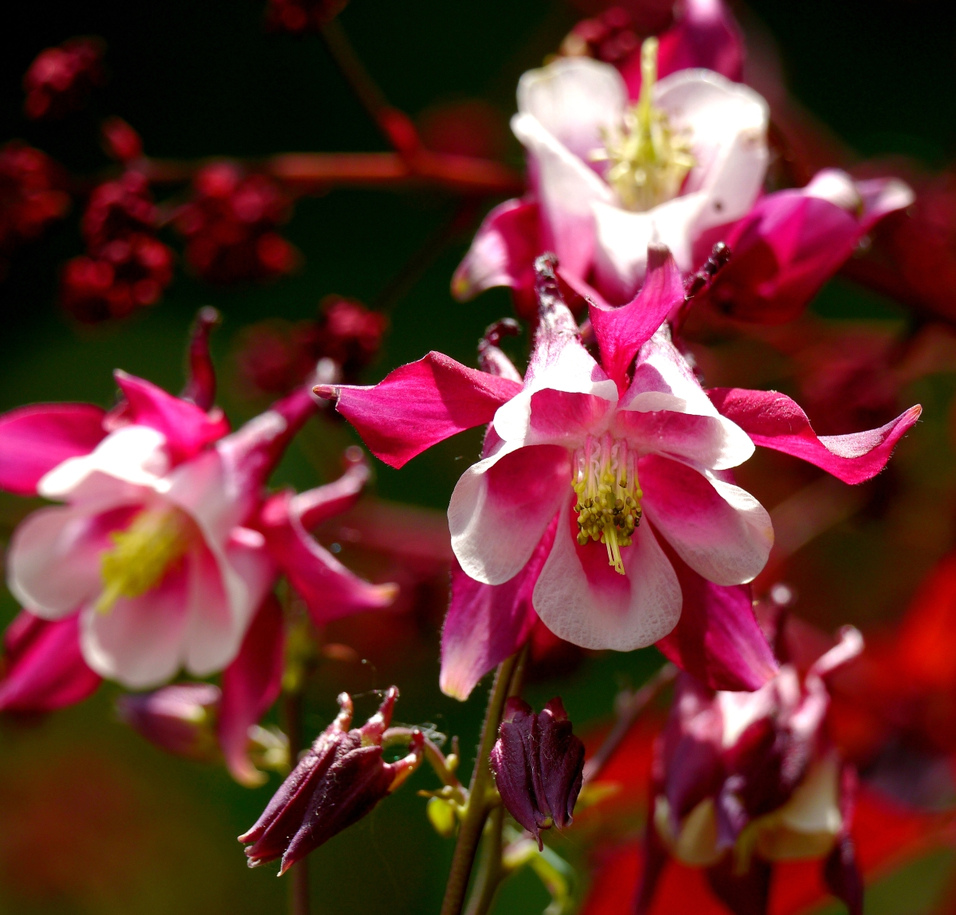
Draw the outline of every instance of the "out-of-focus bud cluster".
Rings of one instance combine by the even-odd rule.
[[[36,238],[52,222],[62,217],[70,207],[70,197],[62,190],[63,178],[58,165],[44,153],[19,141],[11,141],[0,148],[0,279],[5,274],[8,259],[23,242]]]
[[[248,173],[235,163],[220,161],[198,171],[193,184],[193,198],[176,215],[175,224],[186,240],[185,258],[192,270],[202,279],[217,284],[268,280],[290,272],[297,264],[299,257],[297,250],[276,232],[277,227],[287,221],[291,213],[291,203],[281,187],[265,175]]]
[[[321,302],[319,318],[294,323],[280,320],[265,321],[250,326],[241,334],[236,355],[237,366],[241,379],[256,393],[275,395],[285,393],[308,378],[321,358],[331,359],[338,367],[342,381],[353,382],[358,380],[360,373],[377,356],[389,319],[383,314],[369,310],[357,301],[339,296],[328,296]]]
[[[69,260],[64,267],[61,283],[62,302],[66,310],[81,321],[94,322],[127,316],[140,307],[156,304],[172,277],[173,253],[156,236],[158,218],[146,178],[136,171],[127,171],[118,179],[101,185],[92,192],[81,226],[88,254]]]
[[[26,95],[24,106],[25,115],[32,119],[57,118],[84,106],[92,89],[104,83],[105,77],[102,61],[104,47],[101,39],[85,37],[71,38],[59,46],[44,49],[35,59],[24,76],[23,84]]]
[[[565,56],[587,56],[609,63],[618,64],[624,61],[640,47],[640,39],[636,31],[633,17],[629,11],[621,7],[611,7],[592,18],[579,21],[561,44],[560,53]]]
[[[497,740],[491,752],[491,764],[497,787],[505,807],[517,821],[534,836],[540,849],[544,846],[539,832],[554,825],[561,829],[571,824],[574,805],[582,786],[585,745],[572,732],[572,726],[560,698],[553,698],[540,713],[535,713],[527,703],[516,697],[508,698]]]
[[[269,0],[266,12],[266,23],[269,28],[296,34],[319,29],[337,16],[347,6],[348,0]]]
[[[242,843],[253,843],[245,849],[249,866],[253,867],[281,857],[280,875],[304,856],[370,812],[378,802],[402,784],[422,761],[424,736],[415,730],[408,744],[409,754],[395,762],[387,763],[383,755],[383,742],[398,694],[397,688],[390,687],[378,711],[361,728],[351,728],[353,709],[351,697],[344,693],[339,696],[340,714],[318,738],[274,796],[255,825],[238,839]]]

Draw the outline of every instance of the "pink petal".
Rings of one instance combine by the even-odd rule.
[[[34,512],[18,526],[12,538],[7,558],[8,585],[18,601],[43,618],[57,619],[75,611],[84,603],[97,598],[103,587],[100,571],[101,554],[112,546],[111,533],[125,528],[141,506],[125,506],[92,515],[88,509],[54,505]]]
[[[397,468],[436,443],[458,432],[490,422],[499,406],[521,390],[521,385],[512,380],[470,369],[442,354],[433,352],[422,359],[394,370],[380,383],[372,387],[321,385],[315,389],[319,396],[336,400],[336,409],[353,424],[371,451],[388,464]]]
[[[572,491],[570,456],[566,449],[552,445],[538,445],[500,452],[476,463],[463,474],[452,495],[448,511],[453,550],[465,573],[480,582],[495,585],[504,583],[515,576],[527,563],[559,508]]]
[[[647,275],[639,294],[629,304],[616,308],[603,308],[592,303],[589,309],[590,320],[599,345],[604,369],[623,392],[627,373],[640,347],[653,336],[672,310],[684,301],[684,290],[681,274],[668,249],[653,245],[648,251]]]
[[[452,281],[452,294],[460,301],[468,300],[484,290],[496,286],[511,286],[516,298],[517,311],[525,317],[533,317],[537,311],[534,293],[534,259],[546,249],[540,237],[538,203],[522,199],[506,201],[496,207],[487,215],[479,228],[465,257],[455,272]]]
[[[188,577],[185,564],[180,564],[168,573],[161,584],[137,598],[119,598],[108,613],[99,613],[90,605],[81,614],[81,645],[84,658],[91,668],[103,677],[114,680],[131,689],[147,689],[160,685],[172,678],[182,665],[184,640],[189,620],[188,610],[189,594]]]
[[[718,586],[702,577],[677,558],[674,563],[683,596],[683,603],[680,620],[674,630],[656,644],[665,656],[711,689],[720,690],[757,690],[771,679],[779,669],[771,648],[755,619],[750,585]]]
[[[709,391],[709,396],[719,411],[742,427],[757,445],[790,454],[817,466],[846,483],[858,483],[869,479],[883,469],[898,441],[920,416],[921,406],[914,406],[889,423],[877,429],[843,435],[818,437],[813,430],[806,415],[793,400],[781,393],[722,388]]]
[[[269,595],[259,608],[247,632],[237,656],[222,674],[222,692],[217,729],[220,745],[229,771],[237,781],[251,787],[262,783],[265,777],[251,763],[247,753],[249,728],[257,724],[279,695],[282,681],[285,640],[281,607],[274,596]]]
[[[569,497],[562,508],[554,543],[536,584],[533,595],[534,608],[544,624],[559,637],[585,648],[627,651],[653,644],[673,629],[680,615],[681,595],[676,574],[648,525],[639,527],[630,546],[621,549],[626,575],[620,575],[610,566],[604,545],[593,541],[582,547],[576,543],[577,526]]]
[[[544,389],[534,392],[530,399],[530,423],[524,442],[538,444],[554,444],[573,449],[583,443],[587,435],[593,431],[607,426],[606,418],[614,405],[605,398],[591,394]],[[500,427],[496,420],[495,430],[500,431]]]
[[[115,379],[127,403],[122,412],[122,417],[133,424],[147,426],[157,430],[165,437],[171,460],[176,464],[191,457],[207,445],[225,436],[229,431],[228,423],[222,411],[217,409],[209,414],[195,404],[169,394],[150,382],[117,370]]]
[[[674,459],[701,469],[719,470],[736,467],[751,457],[754,451],[754,445],[748,436],[735,424],[720,416],[703,416],[681,412],[685,402],[668,394],[646,393],[633,399],[629,409],[618,411],[615,418],[616,437],[622,437],[635,444],[641,454],[654,454]]]
[[[370,471],[363,452],[357,447],[347,449],[346,458],[349,463],[345,472],[335,481],[294,496],[290,508],[306,530],[312,530],[324,522],[352,508],[356,503],[370,475]]]
[[[213,307],[203,307],[198,313],[194,323],[188,351],[189,377],[182,395],[184,399],[191,401],[204,411],[211,411],[215,403],[216,383],[215,371],[209,351],[209,341],[210,333],[221,321],[220,315]]]
[[[22,495],[34,495],[39,481],[44,475],[67,459],[91,452],[105,435],[103,428],[104,411],[97,407],[85,404],[53,404],[23,407],[0,416],[0,488]]]
[[[3,676],[0,680],[0,711],[19,713],[48,712],[74,704],[88,697],[100,683],[100,677],[87,666],[80,653],[77,615],[73,615],[56,621],[43,620],[27,611],[21,611],[8,628],[4,638]]]
[[[639,471],[644,497],[643,504],[646,516],[681,557],[697,572],[716,584],[735,585],[751,581],[765,566],[773,541],[773,531],[769,515],[753,497],[740,488],[705,475],[677,462],[649,455],[640,462]]]
[[[395,584],[372,584],[351,572],[318,543],[303,527],[296,498],[289,492],[282,492],[272,497],[265,506],[259,523],[266,537],[266,542],[273,559],[287,577],[292,587],[304,601],[314,622],[318,625],[358,612],[387,607],[394,601],[397,591]]]

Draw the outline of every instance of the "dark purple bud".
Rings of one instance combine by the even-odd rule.
[[[220,688],[208,683],[185,683],[166,686],[151,692],[122,695],[117,701],[117,711],[123,721],[153,744],[172,754],[199,761],[212,761],[219,756],[215,725],[220,697]]]
[[[397,788],[421,762],[424,738],[417,731],[412,736],[408,755],[393,763],[384,762],[382,743],[398,694],[397,687],[390,687],[378,711],[362,728],[350,728],[353,712],[352,699],[344,692],[338,699],[341,710],[337,718],[319,737],[276,793],[255,825],[238,839],[242,843],[254,843],[245,850],[250,868],[281,857],[280,876],[296,862],[336,834],[368,814],[382,798]]]
[[[540,831],[554,825],[563,828],[571,823],[574,805],[581,788],[584,759],[584,745],[572,732],[572,726],[559,698],[552,699],[540,713],[535,713],[529,705],[519,698],[513,697],[507,701],[498,739],[491,752],[491,763],[498,789],[505,807],[517,821],[529,831],[543,849]]]

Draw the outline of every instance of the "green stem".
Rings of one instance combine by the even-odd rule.
[[[490,812],[484,832],[483,858],[477,875],[474,889],[467,908],[465,915],[486,915],[489,911],[504,874],[502,866],[502,836],[504,817],[504,810],[502,806],[497,806]]]
[[[505,702],[511,691],[513,677],[520,653],[499,664],[491,692],[469,790],[469,800],[460,827],[440,915],[461,915],[478,845],[489,811],[488,793],[493,781],[489,763],[490,752],[495,742]]]

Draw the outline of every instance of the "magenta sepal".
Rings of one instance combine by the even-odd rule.
[[[753,608],[750,585],[723,586],[712,583],[696,573],[675,555],[671,559],[678,574],[683,600],[680,618],[674,630],[655,645],[670,660],[712,689],[729,690],[754,690],[760,688],[776,674],[779,668],[771,647],[757,622]]]
[[[16,713],[48,712],[80,702],[94,692],[102,679],[85,664],[80,651],[78,617],[74,615],[54,622],[42,619],[25,610],[20,612],[7,629],[4,639],[3,675],[0,681],[0,711]]]
[[[278,697],[282,681],[285,639],[281,607],[274,595],[269,594],[258,609],[236,657],[223,671],[221,697],[217,727],[217,736],[227,768],[237,781],[248,786],[256,786],[264,781],[264,775],[254,767],[248,756],[249,729],[257,724]]]
[[[854,484],[868,480],[881,471],[888,461],[897,442],[920,417],[921,406],[913,406],[892,421],[877,429],[842,435],[816,436],[804,411],[792,400],[782,393],[726,388],[716,388],[708,391],[708,396],[722,415],[736,423],[748,434],[755,444],[792,455],[819,467],[844,482]]]
[[[390,722],[398,689],[390,687],[378,711],[362,728],[350,729],[353,711],[351,698],[344,693],[339,696],[340,712],[337,718],[317,739],[276,793],[255,825],[238,839],[241,843],[253,843],[245,849],[249,866],[253,867],[281,857],[280,875],[314,849],[367,814],[420,764],[423,751],[423,738],[419,731],[412,735],[408,755],[392,764],[383,760],[382,738]]]
[[[499,406],[512,398],[522,389],[522,385],[514,380],[471,369],[440,353],[431,352],[420,360],[397,368],[373,387],[320,385],[314,389],[318,396],[335,400],[337,410],[351,422],[372,452],[390,466],[398,468],[433,445],[461,431],[490,422]]]
[[[571,723],[559,698],[552,699],[540,713],[535,713],[529,705],[518,697],[510,697],[507,701],[497,740],[491,752],[491,765],[503,804],[516,821],[531,833],[538,843],[539,849],[543,849],[540,831],[554,825],[561,829],[571,824],[575,804],[582,785],[584,757],[584,745],[572,732]]]
[[[193,402],[201,409],[210,411],[215,404],[216,384],[215,371],[209,349],[210,332],[220,323],[220,315],[213,307],[205,307],[200,310],[195,320],[187,353],[189,370],[187,382],[181,396],[185,399]]]
[[[84,403],[66,403],[62,404],[40,404],[19,408],[0,416],[0,488],[20,495],[35,496],[37,483],[48,472],[68,459],[90,453],[107,433],[103,426],[105,414],[101,408]]]

